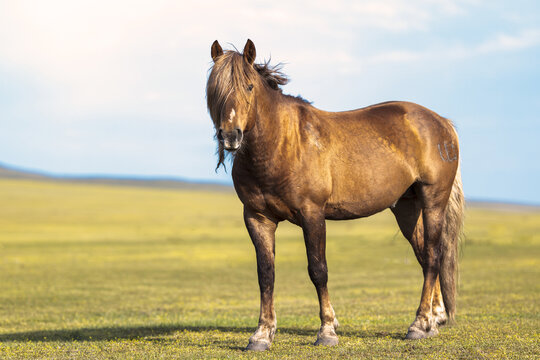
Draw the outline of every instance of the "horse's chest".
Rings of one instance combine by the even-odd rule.
[[[292,213],[290,209],[291,188],[288,174],[291,172],[284,168],[276,167],[276,162],[250,161],[237,157],[232,172],[235,188],[239,197],[243,204],[259,212],[271,215],[277,218],[290,219]]]
[[[244,205],[261,213],[282,220],[288,220],[294,222],[295,214],[286,198],[282,195],[277,194],[272,189],[268,189],[254,182],[249,183],[244,180],[240,182],[235,182],[235,188],[240,199]]]

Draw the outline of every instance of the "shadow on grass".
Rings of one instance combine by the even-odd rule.
[[[179,324],[177,325],[151,326],[117,327],[89,328],[73,329],[49,330],[34,331],[0,334],[0,342],[24,342],[28,341],[35,342],[74,341],[102,341],[128,339],[139,339],[150,338],[147,340],[156,341],[158,337],[184,331],[189,332],[209,332],[216,331],[224,333],[245,333],[247,340],[256,327],[237,327],[215,326],[186,326]],[[364,331],[342,331],[340,328],[338,335],[366,338],[382,338],[387,337],[395,339],[404,339],[404,335],[400,333],[374,332]],[[317,329],[293,328],[279,328],[277,332],[287,334],[305,336],[316,336]]]

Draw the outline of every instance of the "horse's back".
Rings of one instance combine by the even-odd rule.
[[[353,110],[340,112],[324,112],[328,118],[338,122],[346,128],[350,126],[355,127],[359,125],[378,129],[383,135],[392,133],[392,129],[403,130],[409,126],[420,131],[439,131],[442,129],[453,132],[453,127],[450,121],[431,110],[418,104],[404,101],[388,101]],[[433,135],[426,132],[422,135]]]
[[[451,122],[433,111],[420,105],[410,102],[390,101],[351,111],[331,113],[326,113],[327,118],[339,129],[339,138],[347,140],[335,142],[346,146],[341,151],[376,164],[384,163],[388,155],[399,157],[401,162],[409,167],[411,171],[416,172],[418,176],[422,175],[425,162],[433,158],[433,154],[440,155],[438,150],[446,144],[450,151],[449,160],[458,156],[458,141],[457,134]],[[448,159],[444,157],[443,162]]]

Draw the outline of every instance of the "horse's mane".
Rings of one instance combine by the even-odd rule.
[[[277,91],[281,91],[280,86],[288,83],[288,79],[286,75],[281,72],[282,64],[271,66],[269,60],[260,64],[255,64],[251,66],[244,60],[243,55],[236,51],[229,50],[225,52],[217,58],[213,66],[211,67],[206,89],[207,106],[216,130],[219,129],[221,116],[228,98],[233,92],[239,92],[239,95],[247,98],[247,89],[250,84],[253,84],[258,77],[262,78],[264,84],[270,88]],[[218,148],[217,152],[219,157],[217,168],[224,163],[225,156],[223,147],[218,140]]]
[[[275,90],[280,90],[280,86],[287,84],[289,80],[287,76],[281,71],[283,64],[279,63],[275,66],[270,65],[270,59],[261,64],[254,64],[255,69],[259,74],[265,81],[268,86]]]

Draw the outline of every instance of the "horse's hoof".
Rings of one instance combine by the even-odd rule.
[[[249,342],[245,350],[250,351],[264,351],[269,350],[271,344],[265,341],[256,341],[254,342]]]
[[[419,329],[409,329],[407,334],[406,337],[407,340],[416,340],[423,339],[428,337],[428,333]]]
[[[409,329],[407,335],[406,334],[406,339],[413,340],[428,338],[438,335],[439,333],[438,329],[435,327],[433,327],[427,332],[417,328]]]
[[[338,338],[336,337],[332,337],[326,336],[328,337],[322,337],[318,338],[314,345],[319,346],[317,345],[328,346],[334,346],[338,345]]]

